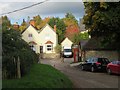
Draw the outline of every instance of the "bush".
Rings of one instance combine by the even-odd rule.
[[[21,74],[22,76],[28,72],[32,64],[36,63],[36,61],[37,63],[39,59],[37,54],[30,49],[29,48],[27,49],[23,49],[19,52],[19,56],[21,61],[20,64],[21,62]]]
[[[3,43],[2,41],[3,46],[2,44],[3,48],[2,55],[3,56],[2,61],[2,70],[3,78],[17,78],[17,67],[18,57],[20,61],[20,71],[22,76],[26,74],[29,70],[32,64],[35,64],[33,63],[38,62],[38,56],[35,52],[31,50],[28,44],[21,38],[21,34],[17,31],[11,30],[5,30],[7,31],[3,31],[3,35],[2,35],[3,37],[2,39]]]
[[[55,52],[58,53],[62,52],[61,51],[61,45],[57,44],[55,48]]]

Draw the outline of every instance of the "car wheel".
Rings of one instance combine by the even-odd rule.
[[[82,64],[81,69],[84,70],[84,66]]]
[[[93,71],[94,73],[95,69],[92,65],[91,70],[92,73]]]
[[[111,69],[109,68],[108,67],[107,72],[110,76],[112,73]]]

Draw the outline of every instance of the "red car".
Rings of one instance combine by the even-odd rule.
[[[113,61],[107,65],[107,70],[108,74],[114,74],[112,73],[119,74],[120,74],[120,61]]]

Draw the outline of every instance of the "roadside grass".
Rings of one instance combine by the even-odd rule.
[[[72,82],[69,80],[67,76],[66,76],[62,73],[56,69],[49,65],[41,64],[34,64],[29,73],[20,79],[13,79],[3,80],[2,85],[3,89],[6,88],[72,88],[73,86]]]

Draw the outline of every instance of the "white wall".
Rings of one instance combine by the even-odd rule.
[[[33,41],[37,43],[38,44],[40,43],[39,39],[38,36],[39,38],[37,30],[32,26],[30,25],[22,34],[22,39],[23,39],[28,43],[31,41]],[[40,53],[39,49],[39,45],[36,45],[35,46],[36,53]],[[32,34],[32,38],[27,37],[29,36],[27,35]]]
[[[43,46],[43,53],[47,53],[46,50],[46,44],[44,44],[48,41],[54,42],[53,43],[53,53],[55,53],[54,47],[57,45],[58,41],[58,37],[56,33],[57,32],[53,32],[55,31],[47,24],[46,25],[41,31],[39,30],[40,33],[38,33],[38,32],[34,27],[30,25],[22,34],[22,39],[23,39],[28,43],[31,41],[33,41],[37,43],[37,45],[35,45],[35,47],[36,53],[40,53],[40,46]],[[32,34],[32,39],[31,39],[27,36],[30,34]]]
[[[54,49],[58,42],[57,41],[57,35],[52,28],[51,29],[49,25],[46,25],[45,29],[44,27],[43,30],[39,33],[40,43],[38,44],[43,45],[43,52],[46,53],[46,44],[44,44],[48,41],[54,42],[53,43],[53,53],[55,53],[55,50]]]
[[[63,52],[63,47],[71,47],[73,43],[72,41],[71,41],[67,38],[64,39],[66,40],[63,40],[62,44],[61,42],[62,50]]]

